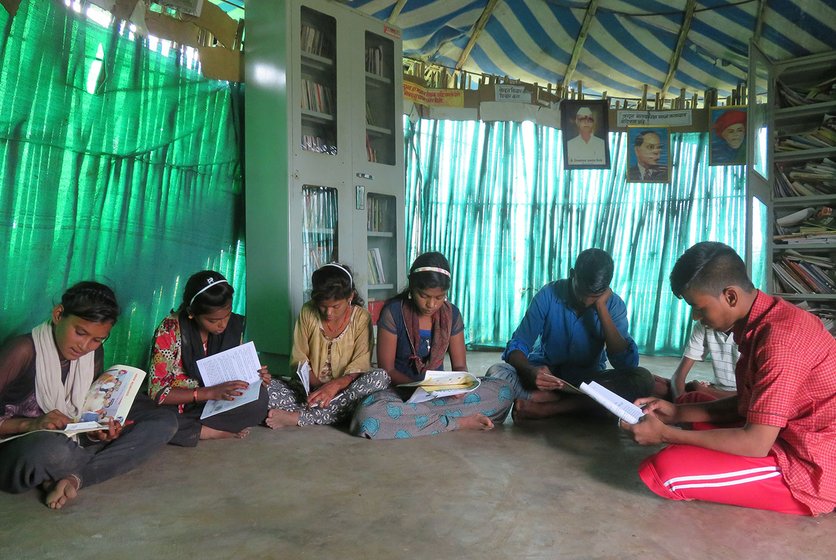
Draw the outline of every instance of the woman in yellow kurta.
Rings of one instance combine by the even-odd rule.
[[[345,265],[330,263],[313,272],[311,300],[304,304],[296,323],[290,366],[299,373],[289,382],[273,380],[268,390],[270,410],[266,422],[272,428],[338,423],[349,418],[358,402],[364,397],[389,385],[389,378],[384,370],[371,369],[372,336],[370,315],[362,306],[363,302],[356,292],[350,269]],[[303,379],[309,380],[307,388]]]

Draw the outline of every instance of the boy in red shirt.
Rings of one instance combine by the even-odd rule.
[[[653,397],[636,400],[646,413],[637,425],[622,425],[641,445],[673,444],[643,461],[638,474],[652,491],[665,498],[679,500],[701,500],[803,515],[818,515],[832,512],[836,506],[836,341],[816,317],[788,303],[755,289],[748,277],[744,263],[731,247],[715,242],[701,242],[687,250],[676,263],[670,277],[673,293],[691,305],[693,318],[709,328],[733,333],[741,354],[736,370],[738,395],[709,402],[676,405]],[[710,423],[716,429],[682,430],[674,426],[679,423]]]

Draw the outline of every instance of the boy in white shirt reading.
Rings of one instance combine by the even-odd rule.
[[[735,366],[739,357],[738,349],[731,333],[726,333],[706,327],[699,322],[695,322],[690,338],[680,362],[671,379],[671,390],[673,399],[677,401],[691,402],[694,396],[687,393],[703,393],[712,395],[716,398],[723,398],[736,394]],[[714,376],[713,382],[695,381],[686,384],[686,379],[695,362],[705,360],[710,354]]]

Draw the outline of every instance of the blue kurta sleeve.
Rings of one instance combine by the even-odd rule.
[[[511,339],[507,344],[501,359],[507,361],[508,357],[513,351],[518,350],[528,357],[538,337],[544,332],[549,310],[550,291],[554,289],[553,284],[548,284],[535,295],[520,324],[513,334]]]
[[[606,350],[607,358],[614,369],[628,368],[638,366],[639,360],[639,355],[636,343],[629,334],[629,329],[626,306],[621,298],[617,295],[613,293],[606,305],[617,329],[627,342],[628,348],[621,352],[615,353]]]

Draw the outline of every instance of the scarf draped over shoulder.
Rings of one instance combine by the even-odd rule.
[[[35,395],[39,407],[46,414],[56,409],[72,419],[77,419],[80,414],[88,391],[93,381],[95,365],[95,352],[90,352],[75,360],[71,360],[67,377],[62,382],[62,369],[53,331],[52,321],[47,321],[32,329],[32,336],[36,352],[35,359],[36,372],[35,381]]]
[[[452,307],[450,303],[445,301],[439,309],[432,315],[431,342],[430,355],[425,362],[417,353],[417,345],[420,341],[419,314],[409,302],[402,302],[401,307],[403,317],[412,353],[408,359],[423,380],[426,370],[440,370],[443,366],[444,357],[449,347],[452,328]]]

